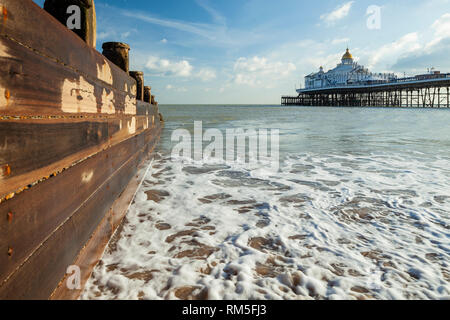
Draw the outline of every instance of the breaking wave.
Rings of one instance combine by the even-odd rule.
[[[111,242],[105,254],[86,286],[82,299],[438,299],[450,297],[450,195],[450,159],[440,154],[424,160],[421,153],[398,154],[372,153],[365,155],[309,153],[301,154],[290,153],[285,156],[278,174],[265,170],[264,166],[249,168],[221,165],[204,165],[179,159],[172,161],[162,152],[149,164],[151,168],[130,209],[124,223]]]

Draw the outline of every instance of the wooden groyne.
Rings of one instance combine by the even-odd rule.
[[[105,44],[104,55],[95,50],[95,6],[92,0],[80,1],[88,5],[82,8],[87,29],[77,35],[61,23],[58,15],[66,10],[57,10],[54,17],[29,0],[0,0],[0,130],[0,299],[61,299],[76,298],[81,290],[72,290],[66,286],[67,269],[74,264],[81,269],[82,284],[87,280],[110,238],[120,223],[142,177],[138,174],[140,166],[157,144],[163,125],[156,101],[144,89],[143,73],[128,73],[128,45],[117,43]],[[47,1],[48,6],[65,6],[71,1]]]

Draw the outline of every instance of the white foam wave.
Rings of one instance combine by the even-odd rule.
[[[152,168],[137,195],[120,233],[113,242],[86,286],[82,299],[345,299],[438,299],[450,297],[450,195],[450,159],[438,157],[423,162],[420,153],[414,156],[373,154],[364,156],[303,154],[287,157],[277,175],[262,165],[251,169],[221,164],[188,163],[179,159],[172,162],[162,156],[152,163]]]

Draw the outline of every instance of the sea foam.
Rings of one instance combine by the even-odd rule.
[[[265,170],[263,165],[252,168],[221,165],[204,165],[179,159],[173,161],[160,154],[151,164],[151,169],[130,208],[123,226],[113,239],[82,294],[81,299],[445,299],[450,297],[450,181],[450,159],[437,156],[423,164],[420,154],[405,154],[329,155],[307,153],[286,155],[278,174]]]

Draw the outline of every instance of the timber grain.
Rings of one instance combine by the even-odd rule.
[[[68,266],[75,264],[81,267],[83,283],[87,280],[109,239],[119,225],[143,176],[138,174],[138,169],[151,154],[159,139],[163,125],[157,105],[136,100],[136,80],[70,31],[56,19],[29,0],[0,0],[0,299],[75,299],[81,290],[69,291],[64,282]]]

